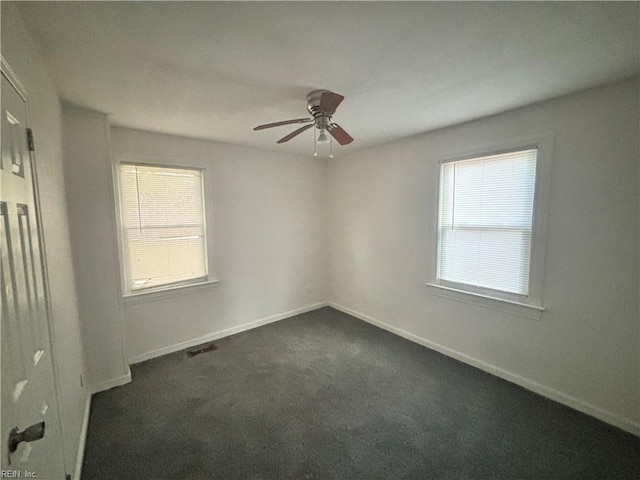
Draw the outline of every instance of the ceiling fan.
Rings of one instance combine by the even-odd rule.
[[[341,127],[337,124],[330,121],[337,108],[343,100],[344,96],[338,94],[327,90],[314,90],[307,95],[307,109],[313,118],[303,118],[283,121],[265,124],[254,127],[254,131],[285,125],[307,123],[301,127],[278,140],[278,144],[287,142],[306,130],[314,126],[319,132],[316,143],[326,143],[330,141],[327,132],[341,145],[346,145],[352,142],[353,138]],[[317,156],[317,152],[314,152],[314,156]]]

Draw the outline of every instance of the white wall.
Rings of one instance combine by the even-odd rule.
[[[638,256],[639,104],[637,79],[583,92],[462,125],[433,132],[332,161],[329,167],[331,286],[330,300],[336,305],[371,321],[385,323],[385,327],[632,431],[640,434],[639,361]],[[429,278],[429,253],[434,247],[438,161],[487,144],[547,133],[551,129],[554,137],[545,274],[543,293],[547,310],[539,321],[433,295],[425,283]]]
[[[130,374],[125,352],[119,281],[118,259],[116,246],[114,198],[112,184],[108,117],[101,113],[64,104],[63,113],[65,171],[72,242],[80,312],[82,319],[87,367],[87,379],[94,392],[130,382]]]
[[[53,328],[53,349],[61,410],[64,440],[65,461],[70,471],[75,466],[84,415],[89,393],[80,383],[80,376],[84,369],[83,352],[68,226],[65,193],[65,182],[63,174],[61,110],[59,101],[52,82],[15,5],[10,2],[2,2],[2,54],[28,90],[28,103],[31,125],[34,130],[41,210],[45,241],[45,252],[48,260]]]
[[[133,363],[183,347],[221,336],[317,306],[326,299],[326,253],[325,249],[326,213],[326,162],[312,159],[210,142],[122,128],[112,128],[112,148],[115,161],[130,161],[155,162],[204,167],[206,190],[212,275],[221,281],[212,287],[186,289],[176,294],[156,294],[124,299],[124,309],[128,357]]]

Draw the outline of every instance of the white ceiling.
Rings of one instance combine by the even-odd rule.
[[[67,101],[111,114],[112,124],[306,155],[313,151],[311,130],[280,146],[274,142],[297,127],[288,126],[254,132],[253,125],[307,116],[305,96],[311,89],[326,88],[346,96],[333,118],[356,139],[351,145],[335,148],[336,156],[414,134],[478,118],[611,81],[639,74],[639,4],[606,2],[490,3],[378,2],[23,2],[19,8],[43,55],[61,97]]]

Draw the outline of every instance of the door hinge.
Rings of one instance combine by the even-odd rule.
[[[26,129],[27,134],[28,150],[33,152],[35,149],[34,138],[33,131],[30,127]]]

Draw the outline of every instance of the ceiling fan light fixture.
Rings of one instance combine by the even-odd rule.
[[[314,90],[307,95],[307,109],[312,118],[301,118],[270,123],[256,126],[253,130],[255,131],[292,124],[306,124],[278,140],[278,144],[286,143],[308,129],[314,128],[314,146],[313,157],[319,157],[319,151],[326,152],[328,144],[328,158],[334,158],[333,151],[333,142],[334,138],[340,145],[346,145],[351,143],[354,139],[341,127],[335,123],[330,123],[333,115],[338,107],[344,99],[344,96],[335,93],[327,90]]]
[[[330,140],[325,129],[321,129],[316,141],[320,144],[325,144],[329,142]]]

